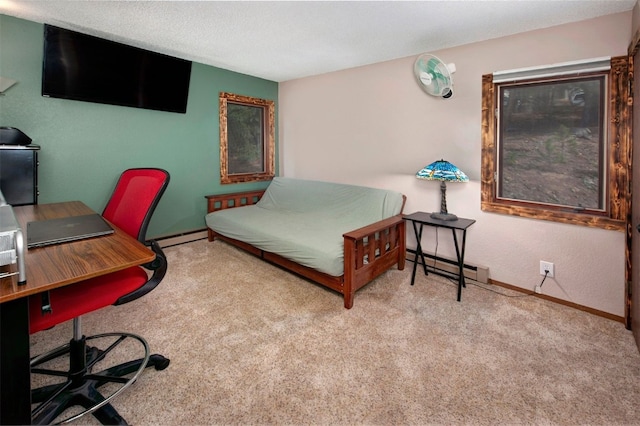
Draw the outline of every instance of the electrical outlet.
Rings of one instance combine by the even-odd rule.
[[[548,277],[554,277],[554,264],[551,262],[544,261],[540,261],[540,275],[545,275]]]

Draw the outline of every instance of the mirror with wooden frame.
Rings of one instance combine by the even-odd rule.
[[[274,101],[222,92],[219,99],[220,141],[220,175],[222,184],[271,180],[275,173],[275,112]]]

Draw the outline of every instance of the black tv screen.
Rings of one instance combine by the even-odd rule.
[[[182,113],[186,113],[192,62],[57,27],[44,25],[44,49],[42,83],[42,96]]]

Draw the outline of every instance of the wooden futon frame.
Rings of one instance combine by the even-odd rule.
[[[213,241],[218,238],[243,249],[263,259],[325,286],[338,292],[344,296],[344,308],[350,309],[353,305],[354,293],[375,278],[397,263],[399,270],[403,270],[405,265],[406,244],[405,223],[400,214],[343,234],[344,242],[344,274],[340,276],[332,276],[296,263],[279,255],[261,250],[247,243],[221,235],[208,228],[208,240]],[[224,209],[256,204],[265,192],[265,190],[246,192],[204,196],[208,201],[208,213]],[[407,197],[403,197],[403,208]]]

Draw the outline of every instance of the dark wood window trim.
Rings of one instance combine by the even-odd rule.
[[[623,231],[626,227],[627,214],[630,208],[631,150],[631,107],[629,61],[627,56],[612,58],[609,76],[609,116],[607,167],[605,176],[607,180],[607,207],[605,215],[588,214],[560,208],[552,208],[540,204],[516,202],[510,200],[498,199],[496,191],[496,157],[497,153],[495,112],[497,99],[496,86],[493,82],[493,74],[482,75],[482,120],[481,209],[484,211],[559,222]]]

